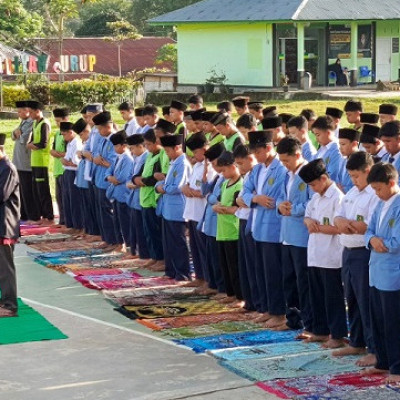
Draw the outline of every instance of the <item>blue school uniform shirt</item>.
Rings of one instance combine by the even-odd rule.
[[[157,183],[156,187],[163,185],[165,192],[161,197],[159,204],[158,210],[164,219],[171,221],[184,222],[183,214],[185,206],[185,197],[181,191],[182,186],[188,183],[191,172],[191,166],[185,154],[183,154],[170,163],[170,167],[165,180]]]
[[[339,175],[338,182],[342,191],[346,194],[354,185],[348,172],[346,166],[348,158],[346,158],[342,157],[341,163],[339,171]]]
[[[309,140],[303,144],[302,147],[302,155],[305,160],[309,162],[313,160],[314,159],[317,152],[317,151],[311,141],[312,140]]]
[[[89,188],[89,183],[85,178],[85,168],[87,168],[86,162],[90,162],[89,161],[82,157],[82,158],[78,165],[76,173],[75,184],[78,188],[87,189]],[[85,142],[84,147],[86,144]]]
[[[251,172],[248,179],[243,186],[243,199],[247,206],[256,211],[255,216],[249,217],[252,222],[252,235],[254,240],[262,242],[279,243],[280,239],[281,217],[276,211],[275,207],[271,209],[263,207],[257,204],[252,203],[252,199],[257,193],[258,187],[262,187],[262,194],[277,199],[283,196],[283,185],[286,175],[286,169],[281,163],[276,156],[272,163],[267,167],[268,169],[264,176],[261,172],[265,166],[261,164],[256,165]],[[263,182],[259,182],[259,179],[263,179]]]
[[[126,203],[129,195],[129,190],[126,186],[126,182],[132,178],[133,174],[133,160],[131,155],[129,151],[127,151],[122,154],[118,155],[113,165],[108,168],[105,174],[105,180],[109,176],[113,176],[121,183],[117,185],[109,184],[106,193],[107,198],[111,200],[115,200],[121,203]]]
[[[292,204],[291,216],[282,216],[281,227],[280,241],[285,244],[300,247],[307,247],[309,235],[307,228],[304,223],[304,218],[306,207],[313,194],[312,190],[309,187],[300,177],[297,170],[288,194],[287,189],[290,177],[290,173],[286,172],[285,180],[283,184],[283,190],[280,197],[277,201],[277,212],[280,214],[278,210],[279,204],[285,201],[290,201]]]
[[[205,210],[203,219],[198,223],[198,229],[203,232],[206,236],[216,237],[217,229],[217,214],[212,208],[219,200],[221,193],[221,188],[224,181],[224,176],[217,175],[212,182],[202,183],[201,188],[202,194],[207,198],[207,204]]]
[[[142,207],[140,205],[140,187],[129,191],[130,192],[127,201],[127,205],[131,208],[135,209],[136,210],[142,210]],[[149,154],[147,150],[142,154],[142,155],[134,157],[133,160],[133,177],[139,175],[140,175],[147,158]]]
[[[400,195],[396,194],[386,213],[381,220],[381,215],[385,202],[380,200],[373,214],[366,233],[365,234],[365,242],[367,247],[371,249],[369,276],[369,285],[383,291],[391,291],[400,290]],[[379,253],[372,249],[370,245],[370,240],[375,236],[381,238],[388,252],[384,253]]]
[[[100,134],[97,128],[94,126],[91,130],[89,137],[84,146],[83,151],[88,151],[92,153],[92,156],[99,153],[99,147],[103,139]],[[97,165],[90,161],[86,159],[84,174],[85,179],[89,181],[94,181],[95,172]]]
[[[102,141],[99,141],[99,147],[94,155],[95,156],[101,156],[108,162],[112,165],[114,164],[117,158],[117,155],[114,149],[113,143],[109,140],[112,134],[107,137],[108,138],[100,137]],[[104,167],[96,164],[95,174],[95,178],[94,183],[97,188],[106,190],[110,184],[105,180],[108,167]]]
[[[387,153],[383,156],[381,161],[384,162],[390,163],[390,161],[392,161],[391,163],[400,174],[400,152],[399,152],[393,156],[388,153]],[[395,160],[391,160],[392,157]],[[399,183],[400,181],[400,175],[399,177]]]
[[[331,142],[325,146],[321,146],[315,155],[314,159],[322,158],[326,166],[327,171],[331,179],[337,183],[339,182],[339,172],[341,164],[342,157],[339,148],[338,144],[335,142]]]

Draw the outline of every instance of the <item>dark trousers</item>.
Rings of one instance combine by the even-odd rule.
[[[34,195],[33,188],[33,180],[31,171],[18,171],[20,186],[21,208],[21,220],[27,220],[36,221],[40,220],[40,215],[39,208],[37,203],[37,199]]]
[[[129,247],[130,239],[130,208],[125,204],[117,201],[113,201],[114,219],[113,217],[115,233],[118,243],[120,244],[124,243]]]
[[[281,244],[277,243],[261,242],[255,241],[256,251],[256,274],[259,287],[259,292],[261,308],[262,312],[268,312],[272,315],[285,315],[286,311],[283,288],[283,279],[281,257]]]
[[[400,375],[400,310],[399,306],[400,302],[400,290],[394,291],[383,291],[371,286],[370,291],[370,300],[371,322],[372,332],[375,349],[375,354],[377,358],[376,368],[386,370],[390,370],[390,374]]]
[[[171,221],[165,220],[163,217],[162,222],[162,238],[164,255],[165,265],[165,275],[178,281],[190,279],[189,253],[186,241],[186,226],[185,222]]]
[[[341,269],[334,269],[315,267],[310,267],[308,275],[309,281],[310,296],[313,318],[313,327],[312,332],[316,335],[331,335],[332,339],[341,339],[347,336],[346,315],[343,288],[341,277]]]
[[[150,254],[147,245],[146,236],[145,238],[143,223],[142,211],[130,208],[130,236],[130,242],[129,244],[132,255],[136,255],[138,251],[139,259],[150,259]]]
[[[12,310],[17,310],[18,307],[17,302],[17,293],[16,278],[14,260],[13,256],[14,250],[14,245],[0,245],[0,279],[1,301],[2,305],[6,308]]]
[[[162,222],[161,218],[157,216],[155,208],[142,208],[143,225],[144,233],[146,239],[147,245],[150,255],[153,260],[164,260],[163,244],[162,239]]]
[[[224,278],[226,293],[228,297],[235,296],[239,300],[243,300],[241,289],[238,265],[238,240],[234,241],[217,241],[218,246],[219,262],[220,267]]]
[[[34,195],[37,200],[38,207],[40,216],[49,220],[53,220],[54,218],[52,199],[50,191],[48,172],[48,167],[32,167],[32,179],[33,191]]]
[[[89,209],[91,220],[92,218],[92,223],[93,233],[89,233],[92,235],[96,235],[96,236],[101,234],[100,229],[99,215],[96,201],[95,190],[95,186],[92,182],[88,182],[89,188],[88,186],[89,194],[89,202],[88,204],[90,205]]]
[[[211,236],[206,236],[206,267],[208,271],[207,276],[209,277],[208,284],[211,289],[217,289],[221,294],[226,292],[225,284],[221,269],[219,263],[218,249],[218,245],[215,237]]]
[[[196,279],[206,279],[208,283],[207,271],[205,271],[206,259],[206,238],[205,234],[197,229],[198,222],[190,220],[188,223],[189,233],[190,247],[192,258],[195,274]]]
[[[85,188],[79,188],[81,205],[83,225],[85,232],[90,235],[96,235],[94,225],[95,222],[92,217],[90,209],[91,208],[90,199],[90,194],[89,189]]]
[[[299,329],[303,328],[311,332],[312,328],[312,314],[310,298],[308,275],[309,269],[307,263],[307,248],[289,245],[282,245],[282,256],[283,278],[284,291],[287,310],[286,314],[288,326],[293,329]]]
[[[55,177],[55,187],[56,201],[58,206],[59,214],[59,224],[64,225],[65,225],[64,209],[63,204],[63,175],[60,175]]]
[[[374,353],[374,348],[371,329],[369,303],[369,267],[370,251],[365,248],[360,248],[349,250],[344,247],[342,259],[342,279],[344,283],[345,296],[347,305],[350,330],[350,346],[355,347],[368,347],[369,353]]]
[[[117,237],[116,239],[113,217],[113,208],[111,203],[106,196],[106,190],[95,187],[95,191],[96,201],[97,202],[96,206],[99,212],[100,230],[103,241],[110,245],[114,245],[118,244]]]
[[[80,190],[74,183],[76,176],[76,171],[69,170],[65,170],[62,181],[63,183],[63,190],[62,194],[64,211],[65,225],[70,228],[81,230],[83,227],[83,220],[82,209],[80,206],[81,202],[80,195]]]
[[[245,302],[245,308],[252,311],[256,310],[261,312],[261,306],[259,300],[259,295],[256,275],[255,262],[255,243],[250,231],[246,233],[246,226],[249,221],[242,219],[240,221],[238,256],[239,278],[240,279],[242,295]]]

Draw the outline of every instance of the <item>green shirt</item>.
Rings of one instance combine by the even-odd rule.
[[[66,150],[66,144],[64,140],[64,138],[59,130],[55,133],[53,149],[56,151],[61,152],[65,152]],[[59,158],[55,157],[54,156],[53,173],[54,177],[57,177],[64,174],[64,168]]]
[[[175,134],[179,134],[182,132],[180,132],[183,127],[183,134],[186,128],[186,126],[184,122],[182,122],[180,123],[176,126]]]
[[[141,208],[156,208],[157,201],[156,194],[154,186],[146,186],[140,188],[139,196]],[[144,178],[148,178],[153,176],[154,172],[154,167],[157,162],[160,161],[160,156],[161,152],[155,155],[150,153],[146,159],[143,169],[142,176]]]
[[[166,153],[164,148],[163,147],[160,151],[159,156],[160,154],[160,159],[161,169],[162,173],[166,175],[168,172],[170,164],[170,160]]]
[[[216,241],[233,241],[238,240],[239,236],[239,219],[235,215],[227,214],[217,214],[217,230]],[[228,186],[229,180],[225,180],[222,185],[221,190],[221,196],[220,205],[230,207],[235,205],[236,198],[242,188],[243,184],[243,180],[241,177],[237,182]]]
[[[320,146],[313,131],[311,130],[309,130],[308,135],[309,133],[309,137],[312,143],[315,148],[315,149],[319,149],[319,145]]]
[[[49,164],[50,156],[50,147],[48,142],[46,147],[42,149],[34,150],[31,153],[31,167],[44,167],[48,168]],[[32,144],[40,143],[41,139],[41,129],[42,125],[46,123],[50,126],[49,122],[44,118],[38,123],[35,121],[33,125],[33,129]]]
[[[192,151],[186,146],[185,148],[185,152],[188,157],[193,157],[194,155]],[[188,132],[186,136],[185,141],[187,141],[193,134],[193,132]]]
[[[238,132],[237,132],[228,138],[225,137],[225,138],[224,142],[226,150],[227,151],[233,152],[235,143],[236,140],[239,139],[242,141],[240,142],[244,142],[242,135]]]
[[[223,135],[219,133],[216,135],[211,139],[211,133],[207,133],[209,134],[206,134],[207,139],[209,142],[209,147],[210,147],[221,142],[225,140],[224,136]]]

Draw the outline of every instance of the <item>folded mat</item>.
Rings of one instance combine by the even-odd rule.
[[[245,346],[258,345],[262,344],[286,342],[294,341],[295,337],[299,334],[299,331],[288,331],[280,332],[268,330],[263,330],[261,331],[238,333],[206,337],[189,339],[173,340],[177,343],[192,348],[197,353],[201,353],[209,350],[222,349]]]
[[[28,342],[32,341],[53,340],[64,339],[68,337],[64,334],[40,314],[35,310],[26,304],[20,299],[18,299],[18,316],[14,317],[0,318],[0,344],[7,344]]]
[[[38,250],[42,250],[42,246],[51,247],[49,250],[43,250],[46,251],[53,251],[56,242],[64,242],[71,238],[71,235],[67,234],[59,233],[52,234],[37,235],[21,237],[19,240],[20,243],[24,243]]]

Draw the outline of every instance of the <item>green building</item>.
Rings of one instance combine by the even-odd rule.
[[[288,76],[290,85],[305,86],[305,77],[312,77],[312,86],[328,86],[336,81],[330,72],[330,66],[339,58],[348,75],[351,86],[363,83],[372,83],[376,81],[394,81],[399,79],[400,59],[399,49],[400,27],[400,0],[226,0],[204,0],[187,7],[163,15],[148,21],[153,25],[176,26],[178,41],[178,85],[181,90],[205,83],[214,70],[218,75],[226,75],[228,85],[245,89],[261,89],[281,86],[283,77]]]

